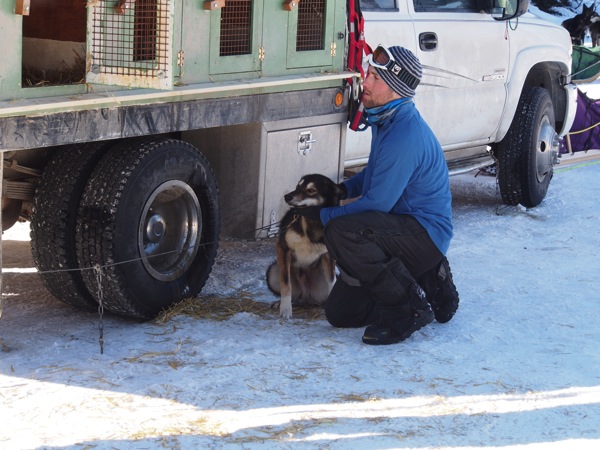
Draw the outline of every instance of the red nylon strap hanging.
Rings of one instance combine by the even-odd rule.
[[[365,76],[362,64],[363,56],[372,53],[371,49],[366,43],[364,35],[364,19],[360,7],[360,0],[348,0],[348,31],[349,35],[348,66],[348,70],[359,72],[363,80]],[[355,80],[349,77],[348,82],[351,88],[351,93],[349,113],[350,130],[357,131],[362,123],[362,117],[364,108],[361,99],[362,94],[359,90],[359,85],[354,86]]]
[[[348,18],[349,38],[348,69],[354,71],[358,71],[364,79],[364,71],[362,65],[363,54],[367,55],[371,53],[370,47],[366,44],[364,36],[364,19],[361,11],[360,10],[360,0],[348,0]]]

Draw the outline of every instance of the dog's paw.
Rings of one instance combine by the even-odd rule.
[[[283,302],[280,305],[280,318],[287,320],[292,318],[292,309],[291,304],[289,305],[284,305]]]

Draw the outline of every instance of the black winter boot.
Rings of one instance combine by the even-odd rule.
[[[458,308],[459,304],[459,296],[456,288],[453,282],[451,271],[447,258],[445,256],[438,267],[419,278],[419,281],[425,290],[428,299],[434,312],[435,318],[439,323],[445,323],[451,320]]]
[[[363,342],[370,345],[386,345],[398,343],[406,339],[414,333],[434,320],[434,314],[428,305],[426,310],[414,310],[411,317],[403,319],[399,319],[388,321],[384,324],[374,324],[367,327],[362,338]]]
[[[362,339],[364,343],[371,345],[387,345],[397,343],[406,339],[414,333],[434,320],[434,315],[430,307],[425,298],[425,294],[419,285],[415,283],[408,288],[410,300],[409,305],[401,305],[395,309],[382,309],[381,314],[380,321],[376,324],[371,325],[366,328]]]

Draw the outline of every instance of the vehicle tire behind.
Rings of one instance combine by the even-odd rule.
[[[100,284],[95,271],[83,272],[85,283],[93,296],[110,312],[133,318],[148,319],[184,298],[196,296],[204,285],[211,271],[217,251],[220,226],[217,183],[214,174],[207,161],[197,149],[182,141],[161,138],[151,139],[146,138],[123,142],[107,153],[97,166],[84,192],[77,222],[77,249],[79,264],[86,267],[101,266]]]
[[[109,144],[103,143],[94,143],[68,146],[58,149],[48,162],[34,198],[31,222],[31,244],[33,260],[44,284],[53,296],[75,307],[91,310],[99,306],[88,291],[80,272],[77,260],[75,235],[77,212],[83,191],[90,175]]]
[[[556,151],[554,147],[555,133],[555,118],[553,104],[549,93],[546,89],[539,87],[526,87],[522,94],[511,126],[506,136],[496,147],[496,155],[498,162],[498,181],[503,203],[511,205],[521,204],[527,207],[537,206],[544,199],[553,175],[553,167]]]

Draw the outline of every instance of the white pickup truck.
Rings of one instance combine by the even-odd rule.
[[[415,100],[421,113],[430,125],[443,146],[451,175],[462,173],[497,162],[498,182],[503,202],[531,207],[538,205],[545,197],[557,161],[559,138],[569,131],[575,115],[577,90],[570,80],[572,46],[567,30],[527,13],[529,0],[363,0],[361,4],[365,20],[365,36],[370,45],[402,45],[415,53],[424,66],[424,76],[416,92]],[[347,168],[365,163],[370,149],[370,132],[348,132],[345,163]]]

